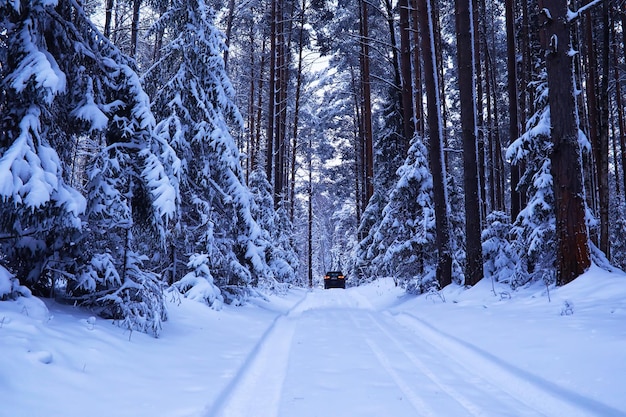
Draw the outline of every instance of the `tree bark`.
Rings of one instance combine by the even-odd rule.
[[[477,123],[477,131],[479,174],[482,186],[480,189],[481,213],[481,218],[485,219],[489,210],[487,203],[487,193],[488,185],[486,179],[486,156],[484,126],[484,114],[483,103],[484,99],[483,80],[483,75],[481,59],[481,29],[482,20],[480,17],[481,12],[484,8],[484,0],[472,0],[472,7],[475,12],[472,13],[474,34],[474,38],[473,43],[476,86]]]
[[[373,143],[372,120],[371,90],[370,77],[369,38],[368,10],[366,0],[361,0],[361,5],[360,14],[361,20],[360,25],[361,39],[360,44],[361,52],[360,56],[361,76],[362,109],[361,113],[362,117],[362,121],[364,150],[364,171],[365,177],[364,181],[365,189],[364,202],[363,207],[366,206],[374,192],[373,181]]]
[[[425,127],[424,118],[423,99],[422,75],[421,66],[421,59],[420,55],[421,49],[419,43],[419,24],[418,26],[419,16],[417,10],[416,0],[411,0],[411,29],[413,36],[413,45],[413,89],[415,116],[415,127],[421,138],[425,135]]]
[[[450,284],[452,280],[452,259],[450,241],[450,232],[446,183],[445,159],[443,153],[443,124],[441,112],[441,103],[434,42],[433,11],[431,0],[417,0],[419,12],[422,37],[422,50],[424,69],[424,79],[426,87],[429,138],[430,150],[430,163],[433,179],[433,191],[435,211],[436,231],[436,243],[438,251],[437,278],[440,289]]]
[[[141,0],[133,0],[133,9],[131,29],[130,52],[130,56],[134,58],[136,57],[138,42],[139,22],[140,16]]]
[[[292,140],[292,144],[290,168],[290,185],[289,212],[291,221],[294,221],[295,199],[296,173],[296,156],[299,127],[300,100],[301,92],[303,65],[304,35],[306,0],[302,0],[302,6],[300,18],[300,26],[298,44],[298,66],[296,76],[295,104]]]
[[[267,178],[270,184],[274,184],[274,176],[275,170],[273,166],[274,161],[275,123],[276,119],[275,115],[276,111],[275,105],[276,87],[277,35],[277,4],[279,0],[271,0],[270,25],[270,40],[269,63],[268,98],[268,108],[266,142],[266,172]]]
[[[457,52],[462,134],[463,147],[464,185],[465,196],[466,246],[466,258],[465,285],[474,286],[483,276],[483,270],[481,236],[481,224],[479,186],[478,156],[476,126],[476,112],[473,43],[472,18],[471,0],[456,0],[456,22]]]
[[[400,148],[403,156],[406,156],[411,141],[415,132],[413,105],[413,95],[411,69],[411,51],[410,36],[409,13],[409,5],[408,0],[399,0],[400,30],[400,59],[401,81],[401,90],[404,142]]]
[[[224,68],[227,69],[228,67],[229,51],[230,43],[232,32],[232,27],[234,18],[235,0],[228,0],[228,8],[227,23],[225,33],[225,45],[226,47],[223,54]]]
[[[113,10],[114,6],[114,0],[106,0],[105,15],[105,21],[103,33],[105,37],[110,38],[111,29],[112,17]]]
[[[622,189],[624,193],[622,201],[626,201],[626,129],[624,113],[624,108],[621,89],[619,68],[618,61],[618,50],[617,43],[614,43],[613,63],[614,73],[615,96],[616,104],[618,134],[621,152],[619,158],[617,154],[615,156],[615,162],[616,166],[619,165],[617,161],[619,160],[622,170],[622,187],[617,187]],[[619,175],[617,175],[618,170],[616,168],[616,175],[619,185]]]
[[[567,19],[568,7],[567,0],[540,0],[539,7],[543,12],[542,45],[546,53],[546,62],[548,79],[551,132],[553,147],[551,158],[551,166],[555,203],[557,252],[557,266],[556,281],[559,286],[569,283],[587,270],[591,263],[587,229],[585,221],[585,208],[581,153],[578,141],[578,119],[574,91],[572,54],[569,54],[571,48],[570,31],[571,22]]]
[[[598,165],[598,184],[600,220],[600,250],[606,255],[608,259],[611,259],[611,251],[609,233],[609,119],[609,113],[608,109],[609,97],[608,88],[609,90],[609,55],[610,41],[608,1],[603,1],[602,10],[602,23],[601,27],[602,38],[601,61],[602,75],[599,85],[599,100],[598,104],[599,112],[599,124],[598,128],[599,138],[599,147],[596,162]]]
[[[515,43],[515,37],[514,24],[515,20],[514,9],[515,0],[506,0],[505,5],[507,52],[507,69],[508,77],[507,84],[508,88],[509,110],[509,143],[511,144],[518,138],[520,133],[518,115],[517,66],[517,57]],[[515,221],[521,209],[521,203],[520,194],[517,188],[520,178],[520,174],[519,165],[515,164],[510,166],[511,172],[511,183],[510,187],[511,199],[511,215],[512,221]]]

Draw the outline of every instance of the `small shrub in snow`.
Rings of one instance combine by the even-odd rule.
[[[574,306],[572,302],[566,299],[563,303],[561,311],[561,313],[559,313],[563,316],[567,316],[575,314],[574,313]]]
[[[31,294],[27,287],[21,286],[17,278],[6,269],[0,265],[0,301],[4,301],[10,299],[14,299],[20,296],[29,297]]]
[[[191,256],[187,266],[192,270],[179,281],[172,286],[175,288],[187,298],[207,303],[208,305],[217,310],[221,309],[223,305],[224,299],[219,288],[214,283],[213,277],[210,272],[208,255],[204,254],[195,254]]]
[[[486,220],[487,226],[482,233],[482,245],[485,277],[490,278],[497,282],[510,284],[515,272],[516,264],[519,259],[510,240],[511,225],[509,219],[510,218],[505,212],[494,211],[488,215]]]

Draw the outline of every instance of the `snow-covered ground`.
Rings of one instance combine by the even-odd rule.
[[[298,288],[281,297],[271,296],[269,302],[257,300],[244,307],[227,307],[217,312],[196,302],[171,296],[169,307],[170,317],[159,339],[126,331],[72,306],[46,304],[34,298],[0,302],[0,417],[307,417],[332,415],[337,417],[426,416],[626,416],[626,275],[593,269],[569,285],[549,292],[539,284],[513,292],[497,286],[493,292],[491,281],[484,280],[469,291],[452,285],[437,295],[414,297],[405,295],[388,279],[358,288],[307,291]]]

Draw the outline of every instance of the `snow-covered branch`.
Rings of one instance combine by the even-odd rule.
[[[602,2],[604,0],[594,0],[589,3],[583,6],[576,11],[575,12],[570,10],[568,10],[567,17],[567,22],[571,22],[575,20],[580,17],[580,15],[596,5]]]

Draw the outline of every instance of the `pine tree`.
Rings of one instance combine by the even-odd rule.
[[[487,226],[482,235],[482,249],[484,261],[484,265],[485,277],[493,279],[494,282],[504,283],[514,285],[516,276],[516,271],[519,260],[518,254],[510,239],[510,235],[512,227],[510,223],[510,216],[506,213],[498,211],[493,211],[487,217],[486,222]]]
[[[72,138],[65,125],[69,103],[59,102],[74,99],[66,93],[72,80],[61,67],[65,58],[57,53],[49,42],[58,38],[45,39],[45,33],[59,34],[64,29],[59,27],[63,22],[56,23],[57,10],[45,2],[34,1],[26,4],[4,2],[0,4],[1,27],[5,33],[1,47],[3,60],[0,69],[2,76],[0,103],[2,118],[0,122],[0,198],[0,251],[3,255],[2,262],[38,295],[50,296],[54,293],[55,281],[64,277],[63,271],[70,271],[76,240],[82,229],[80,215],[85,211],[85,199],[70,186],[66,168],[68,162],[66,153],[59,152],[60,146],[71,149]]]
[[[162,140],[170,144],[182,163],[177,172],[180,196],[177,233],[173,235],[171,246],[179,252],[173,259],[183,261],[187,256],[206,255],[213,284],[222,291],[226,302],[236,302],[248,292],[249,286],[272,277],[266,261],[268,245],[261,230],[251,214],[251,194],[244,185],[239,153],[230,131],[230,125],[241,126],[242,122],[239,112],[233,101],[234,91],[225,71],[222,55],[225,46],[223,36],[214,25],[215,11],[202,0],[176,0],[156,24],[156,30],[166,27],[172,38],[167,40],[159,61],[145,74],[145,83],[153,98],[153,109],[160,120],[157,131]]]
[[[16,251],[8,253],[7,261],[18,265],[37,290],[63,288],[63,295],[92,306],[103,315],[118,320],[125,327],[158,334],[166,315],[158,276],[142,268],[147,253],[159,254],[167,222],[174,214],[174,191],[160,159],[164,146],[153,138],[154,119],[132,63],[101,35],[76,3],[65,0],[56,4],[36,1],[13,8],[13,4],[3,3],[2,11],[10,31],[9,52],[13,59],[6,69],[10,72],[3,108],[16,110],[3,121],[2,153],[3,179],[12,178],[13,188],[5,181],[2,187],[5,217],[13,228],[9,233],[14,239]],[[19,249],[35,248],[35,261],[23,262]],[[88,141],[93,144],[92,153],[86,157],[77,153]],[[85,198],[67,183],[85,184]],[[67,285],[54,285],[62,279]]]
[[[251,213],[256,220],[263,234],[264,240],[268,242],[268,249],[266,254],[267,262],[275,279],[260,284],[268,286],[270,290],[278,290],[295,281],[299,262],[291,242],[293,235],[292,225],[284,203],[280,205],[278,210],[274,210],[274,204],[271,184],[267,179],[265,171],[259,167],[250,174],[249,185],[254,201]]]
[[[416,138],[410,148],[405,163],[398,170],[398,181],[390,195],[389,202],[383,210],[383,217],[371,245],[379,250],[379,254],[373,261],[373,269],[384,271],[394,277],[402,287],[413,293],[421,293],[437,287],[436,274],[435,217],[432,190],[433,186],[432,177],[428,168],[427,150],[420,139]]]
[[[530,85],[536,90],[535,107],[537,111],[527,122],[524,134],[509,146],[506,157],[514,163],[525,166],[518,187],[526,190],[527,205],[521,210],[514,222],[512,230],[514,238],[513,243],[518,260],[511,285],[515,287],[542,277],[546,271],[552,271],[554,267],[556,237],[555,232],[553,180],[550,169],[551,165],[550,156],[552,149],[550,138],[550,109],[548,102],[546,75],[545,71],[540,74],[540,79]],[[496,275],[501,273],[492,271]]]

